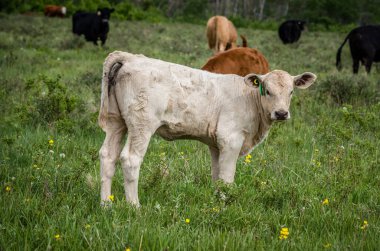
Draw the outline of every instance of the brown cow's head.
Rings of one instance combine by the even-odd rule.
[[[275,121],[288,120],[290,117],[289,107],[294,87],[305,89],[312,85],[316,79],[316,75],[312,73],[308,72],[295,76],[292,76],[286,72],[281,70],[275,70],[264,75],[248,74],[244,79],[246,84],[251,87],[258,89],[261,95],[261,104],[265,114],[270,120]]]

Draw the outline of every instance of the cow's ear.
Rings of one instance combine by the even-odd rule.
[[[249,87],[258,88],[263,81],[262,77],[264,76],[260,75],[254,74],[249,74],[244,77],[244,81]]]
[[[306,72],[304,73],[293,77],[294,82],[294,86],[301,89],[305,89],[312,85],[315,81],[317,77],[316,75],[310,72]]]

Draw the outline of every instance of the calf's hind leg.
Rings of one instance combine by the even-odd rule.
[[[109,121],[105,130],[106,134],[106,137],[101,148],[99,152],[100,159],[101,177],[101,203],[103,204],[108,201],[110,201],[112,179],[114,175],[115,171],[115,164],[120,154],[121,148],[121,141],[126,133],[127,129],[123,121],[119,119],[114,119]]]
[[[153,134],[155,130],[150,130],[142,128],[134,129],[136,128],[129,128],[128,127],[129,131],[126,144],[123,149],[120,156],[121,160],[124,178],[124,184],[126,199],[127,201],[136,206],[139,206],[138,189],[138,183],[140,167],[144,156],[148,147],[150,139]]]

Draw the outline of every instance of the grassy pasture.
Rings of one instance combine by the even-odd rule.
[[[127,51],[198,68],[202,66],[211,54],[207,47],[204,26],[181,23],[159,23],[111,21],[111,31],[105,48],[96,47],[71,35],[71,20],[13,15],[0,17],[0,187],[0,250],[150,250],[377,250],[380,246],[380,71],[375,66],[371,75],[365,75],[363,67],[357,76],[352,75],[351,60],[347,44],[342,57],[344,68],[340,73],[335,68],[335,53],[346,34],[314,32],[303,33],[299,44],[283,46],[274,31],[238,29],[239,33],[247,35],[249,46],[257,48],[266,56],[272,69],[283,69],[295,75],[309,70],[318,76],[317,83],[309,90],[297,91],[292,102],[292,118],[289,122],[275,124],[266,140],[252,152],[251,163],[242,158],[238,161],[235,185],[212,184],[210,174],[210,158],[206,146],[194,141],[167,142],[155,136],[152,140],[141,168],[139,190],[141,207],[138,211],[125,202],[120,167],[116,173],[113,184],[114,203],[111,208],[101,208],[99,197],[100,186],[98,152],[105,135],[97,126],[97,111],[99,104],[102,63],[108,53],[115,50]],[[289,234],[286,239],[279,239],[281,228],[288,228]]]

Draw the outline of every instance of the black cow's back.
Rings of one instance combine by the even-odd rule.
[[[374,61],[376,62],[380,61],[380,26],[369,25],[371,26],[365,26],[357,28],[353,30],[350,36],[349,42],[351,51],[351,53],[358,54],[357,56],[373,56]]]
[[[99,21],[99,19],[96,13],[88,13],[81,11],[77,11],[73,16],[73,33],[79,35],[83,35],[89,32],[89,31],[94,28],[92,27],[98,25]]]

